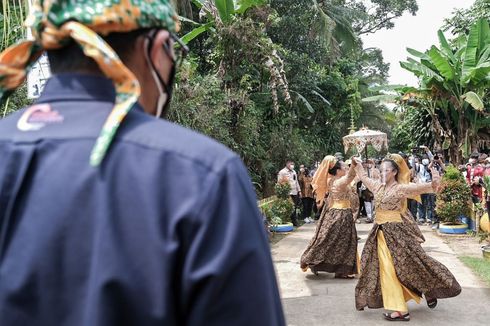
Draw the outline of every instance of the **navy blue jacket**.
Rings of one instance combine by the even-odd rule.
[[[35,105],[0,120],[0,326],[37,326],[168,325],[285,325],[269,248],[250,179],[239,157],[222,145],[194,132],[148,115],[137,105],[125,119],[102,165],[96,168],[89,166],[89,156],[104,122],[113,106],[114,90],[110,81],[101,77],[65,74],[53,77],[48,83],[42,96]]]

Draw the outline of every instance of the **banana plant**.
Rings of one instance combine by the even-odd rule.
[[[461,162],[461,154],[466,154],[475,147],[478,132],[483,128],[490,128],[490,108],[483,103],[489,103],[490,69],[490,29],[488,20],[482,18],[472,26],[468,35],[455,40],[449,43],[442,31],[438,31],[439,47],[434,45],[424,53],[407,47],[407,52],[412,56],[405,61],[400,63],[401,67],[413,73],[419,80],[419,87],[412,89],[395,88],[395,93],[391,98],[401,103],[414,102],[430,112],[434,123],[445,138],[449,139],[452,158],[454,162]],[[369,98],[363,100],[381,100],[383,96],[376,98]]]

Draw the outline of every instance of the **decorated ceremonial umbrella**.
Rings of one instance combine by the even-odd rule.
[[[373,146],[377,151],[381,151],[383,148],[388,149],[388,145],[387,134],[379,131],[374,131],[366,128],[362,128],[358,131],[343,137],[343,141],[344,149],[346,153],[351,148],[356,148],[359,154],[365,153],[366,160],[368,157],[367,152],[367,148],[369,144]]]

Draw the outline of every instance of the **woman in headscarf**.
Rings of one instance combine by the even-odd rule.
[[[353,275],[358,273],[357,254],[357,235],[350,202],[351,197],[349,187],[355,176],[353,166],[349,171],[346,164],[332,156],[326,156],[314,176],[312,186],[317,196],[317,205],[321,206],[326,194],[328,193],[328,199],[317,226],[315,234],[301,258],[301,268],[305,273],[309,267],[315,275],[320,271],[334,273],[336,278],[353,278]]]
[[[402,320],[406,321],[410,320],[406,302],[412,299],[420,303],[423,294],[430,309],[436,308],[438,298],[447,298],[457,296],[461,291],[461,287],[452,274],[446,267],[426,254],[422,248],[418,238],[411,230],[409,225],[402,217],[406,208],[406,198],[424,193],[434,193],[437,189],[440,182],[440,177],[437,171],[433,169],[433,179],[432,183],[411,184],[407,181],[408,167],[402,157],[396,154],[391,154],[383,162],[381,170],[382,180],[378,181],[368,178],[366,173],[360,164],[356,164],[356,172],[364,184],[375,194],[376,211],[376,222],[367,239],[361,258],[361,276],[355,290],[356,307],[359,311],[367,307],[372,308],[385,308],[393,313],[384,313],[385,319],[392,321]]]

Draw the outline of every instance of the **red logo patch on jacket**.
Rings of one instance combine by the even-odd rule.
[[[49,104],[38,104],[30,107],[26,110],[17,123],[17,128],[22,131],[35,131],[40,129],[44,127],[49,124],[62,123],[64,119],[64,117],[60,115],[58,111],[54,111]]]

